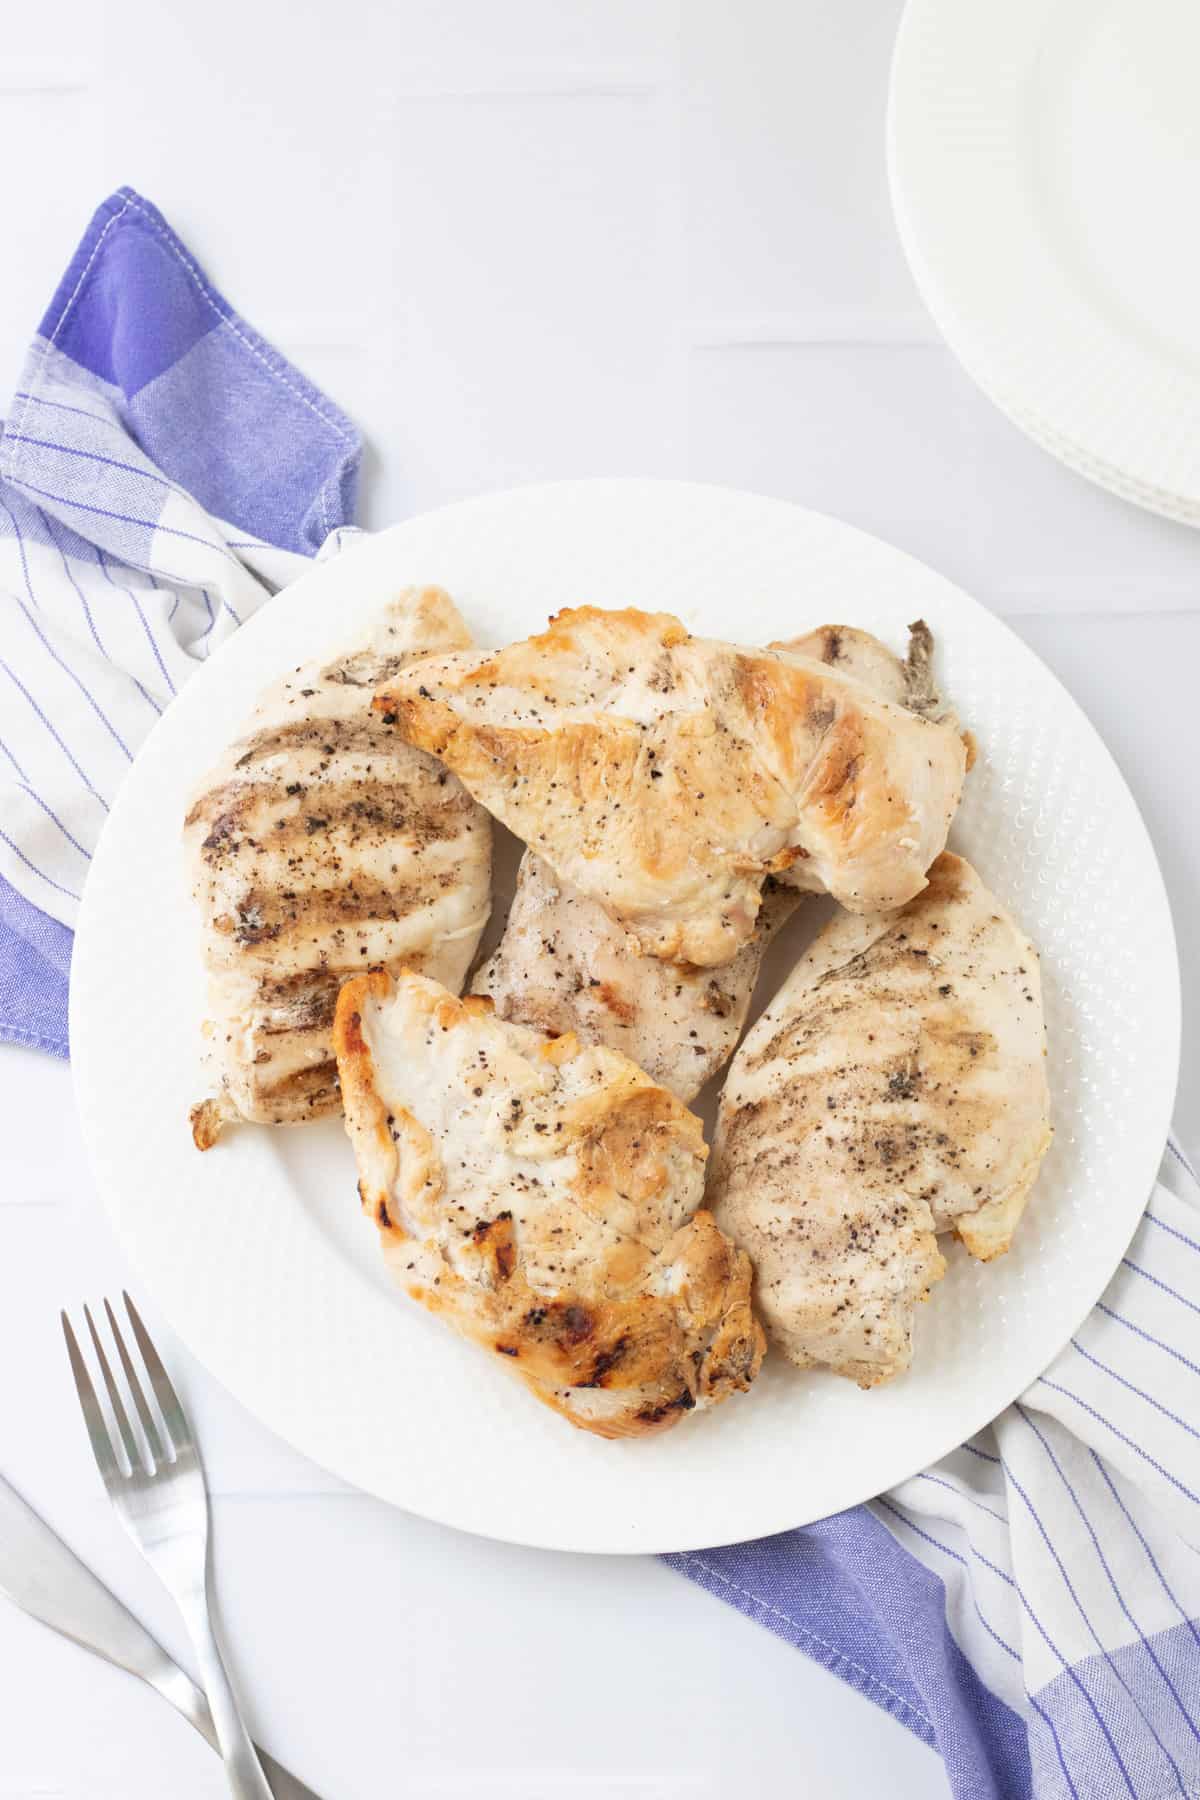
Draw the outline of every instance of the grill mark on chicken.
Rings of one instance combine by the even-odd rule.
[[[623,1023],[628,1024],[636,1017],[636,1008],[633,1002],[620,993],[611,983],[599,982],[596,991],[596,999]]]
[[[220,915],[214,921],[214,929],[245,946],[261,944],[297,930],[318,933],[325,927],[356,924],[366,920],[400,922],[428,903],[429,877],[422,881],[394,888],[379,884],[358,887],[354,883],[282,893],[250,887],[238,902],[234,913]],[[457,878],[453,869],[437,871],[432,879],[438,887],[451,887]]]
[[[193,809],[192,824],[211,821],[209,833],[200,846],[206,862],[214,870],[235,859],[242,850],[279,852],[300,847],[318,854],[330,843],[338,853],[397,835],[411,847],[455,839],[477,814],[476,804],[456,784],[435,807],[422,803],[410,784],[363,776],[351,780],[313,784],[310,788],[281,778],[247,785],[228,784],[207,796],[202,810]],[[320,835],[324,842],[310,845],[308,841]]]
[[[670,1400],[654,1406],[640,1409],[636,1415],[639,1420],[647,1424],[658,1424],[674,1412],[685,1412],[693,1408],[697,1402],[686,1387]]]
[[[747,1054],[745,1067],[752,1070],[778,1058],[794,1061],[806,1055],[813,1044],[819,1044],[837,1021],[856,1009],[859,1003],[857,984],[868,978],[872,981],[873,1002],[880,1011],[908,1006],[912,999],[911,992],[885,978],[896,960],[886,947],[876,961],[868,952],[854,958],[844,969],[831,971],[814,982],[811,991],[813,997],[801,1021],[784,1023],[762,1046]]]
[[[344,719],[325,717],[295,719],[260,732],[249,739],[233,766],[240,769],[281,754],[290,754],[309,747],[316,747],[325,758],[348,752],[360,752],[373,757],[387,757],[389,736],[386,727],[367,714],[362,718]]]
[[[341,663],[329,667],[324,673],[327,681],[334,684],[374,689],[400,671],[411,659],[411,653],[380,655],[372,650],[347,656]]]
[[[763,1314],[786,1353],[801,1366],[825,1365],[869,1387],[909,1365],[914,1307],[944,1271],[934,1233],[951,1229],[984,1260],[1007,1248],[1049,1138],[1037,953],[962,859],[945,854],[932,867],[927,891],[895,915],[834,921],[814,942],[735,1058],[722,1101],[708,1194],[719,1221],[755,1256]]]
[[[314,1097],[337,1091],[339,1084],[336,1060],[327,1058],[316,1065],[297,1071],[274,1085],[264,1088],[262,1098],[268,1106],[287,1098]]]
[[[304,990],[284,999],[272,1001],[264,994],[262,998],[263,1014],[260,1029],[265,1036],[325,1031],[332,1023],[340,980],[335,974],[319,984],[308,984]]]
[[[578,1384],[586,1388],[595,1388],[604,1386],[612,1370],[620,1363],[631,1347],[631,1341],[628,1333],[623,1333],[610,1348],[599,1353],[594,1361],[588,1380]]]
[[[196,899],[202,911],[209,984],[208,1058],[217,1076],[219,1094],[192,1114],[195,1141],[208,1148],[225,1120],[242,1117],[273,1123],[299,1121],[339,1107],[330,1040],[338,984],[366,967],[412,964],[460,985],[490,905],[490,823],[459,783],[424,752],[403,745],[370,707],[377,682],[394,678],[415,656],[470,641],[450,601],[439,589],[411,590],[389,606],[373,627],[371,644],[320,666],[300,667],[262,698],[247,736],[230,748],[191,807],[185,825]]]

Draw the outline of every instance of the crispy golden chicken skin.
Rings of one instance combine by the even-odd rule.
[[[484,998],[457,999],[438,983],[408,971],[355,978],[341,989],[334,1030],[346,1120],[358,1163],[362,1204],[377,1226],[387,1263],[407,1292],[490,1353],[572,1423],[606,1438],[637,1436],[663,1430],[751,1385],[766,1343],[750,1306],[751,1265],[699,1207],[707,1153],[698,1119],[616,1051],[498,1021]]]
[[[671,615],[583,608],[558,614],[543,634],[497,652],[453,652],[400,675],[374,703],[407,741],[440,757],[470,792],[539,854],[561,880],[603,905],[651,955],[707,967],[730,961],[753,935],[765,875],[786,870],[802,888],[830,892],[855,913],[900,906],[921,890],[928,866],[942,849],[961,791],[967,753],[956,729],[878,699],[865,685],[826,663],[787,651],[756,651],[692,637]]]

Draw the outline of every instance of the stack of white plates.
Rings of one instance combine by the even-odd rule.
[[[897,41],[890,94],[889,163],[896,222],[919,288],[948,344],[995,403],[1044,446],[1085,475],[1142,506],[1200,525],[1200,171],[1200,6],[1185,0],[910,0]]]

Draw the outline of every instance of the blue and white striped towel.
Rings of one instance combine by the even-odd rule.
[[[227,636],[327,544],[335,548],[352,513],[361,445],[351,422],[233,312],[153,206],[126,188],[100,207],[47,310],[0,440],[0,881],[0,1035],[66,1054],[66,939],[37,915],[72,926],[87,865],[113,796],[140,742],[182,684]],[[34,969],[53,1002],[30,1004],[20,969]]]
[[[1057,1361],[985,1434],[872,1504],[770,1540],[667,1560],[834,1671],[939,1750],[958,1800],[1153,1800],[1200,1791],[1200,1186],[1173,1148],[1134,1241],[1100,1304]],[[152,207],[125,189],[100,209],[49,311],[0,447],[0,871],[0,1034],[65,1052],[64,978],[79,887],[108,805],[139,740],[197,664],[349,521],[359,446],[351,425],[229,310]]]
[[[869,1504],[784,1536],[667,1560],[867,1694],[942,1754],[953,1791],[962,1800],[1152,1800],[1200,1791],[1200,1184],[1172,1143],[1142,1222],[1104,1297],[1055,1363],[991,1427],[936,1465]]]

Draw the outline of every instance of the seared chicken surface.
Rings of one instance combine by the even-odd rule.
[[[597,902],[561,881],[541,858],[529,850],[522,861],[510,913],[498,949],[472,980],[473,991],[490,996],[499,1016],[558,1034],[573,1029],[585,1040],[617,1048],[687,1103],[731,1055],[744,1025],[764,952],[800,898],[768,877],[754,936],[730,962],[713,970],[668,963],[640,952],[636,939]],[[805,636],[771,646],[828,663],[872,688],[879,697],[923,712],[936,705],[931,676],[932,636],[922,621],[911,627],[907,663],[867,632],[844,626],[825,626]]]
[[[935,1234],[953,1230],[973,1255],[985,1260],[1006,1251],[1051,1138],[1038,953],[967,862],[946,853],[933,865],[926,890],[897,914],[838,918],[818,936],[735,1056],[723,1095],[708,1193],[716,1219],[756,1263],[756,1300],[771,1335],[797,1366],[824,1366],[870,1387],[905,1371],[911,1358],[914,1309],[945,1270]]]
[[[732,1052],[743,1027],[764,951],[799,902],[799,895],[768,881],[754,936],[730,962],[714,969],[674,964],[641,953],[631,935],[599,903],[560,881],[540,857],[528,851],[521,863],[510,913],[498,949],[473,977],[472,991],[490,997],[499,1017],[558,1034],[573,1030],[587,1043],[601,1043],[620,1051],[685,1103],[694,1097]]]
[[[217,1093],[192,1110],[193,1135],[199,1148],[208,1149],[228,1120],[294,1124],[339,1109],[340,1099],[330,1034],[339,984],[349,975],[377,965],[423,969],[457,990],[465,977],[490,909],[491,829],[489,817],[433,758],[401,742],[370,707],[375,690],[424,653],[469,646],[470,637],[450,598],[438,588],[407,591],[391,603],[362,647],[325,664],[301,667],[262,697],[245,734],[209,773],[187,816],[184,833],[195,899],[201,911],[208,986],[207,1058]]]
[[[537,1397],[579,1426],[605,1437],[635,1436],[669,1428],[686,1412],[711,1405],[748,1386],[759,1369],[765,1341],[750,1306],[751,1266],[699,1207],[707,1152],[698,1119],[618,1052],[497,1020],[483,998],[459,1000],[435,982],[405,970],[395,979],[382,972],[352,980],[341,990],[334,1031],[347,1123],[358,1163],[362,1204],[377,1224],[386,1261],[408,1292],[519,1375]]]
[[[586,608],[557,614],[546,633],[498,652],[455,652],[400,675],[374,703],[408,741],[439,756],[474,795],[545,860],[561,880],[604,905],[651,955],[710,968],[730,961],[752,937],[765,875],[789,868],[798,886],[831,893],[855,913],[901,905],[920,890],[958,803],[967,755],[957,731],[882,701],[831,665],[788,652],[752,651],[692,637],[671,615]]]

